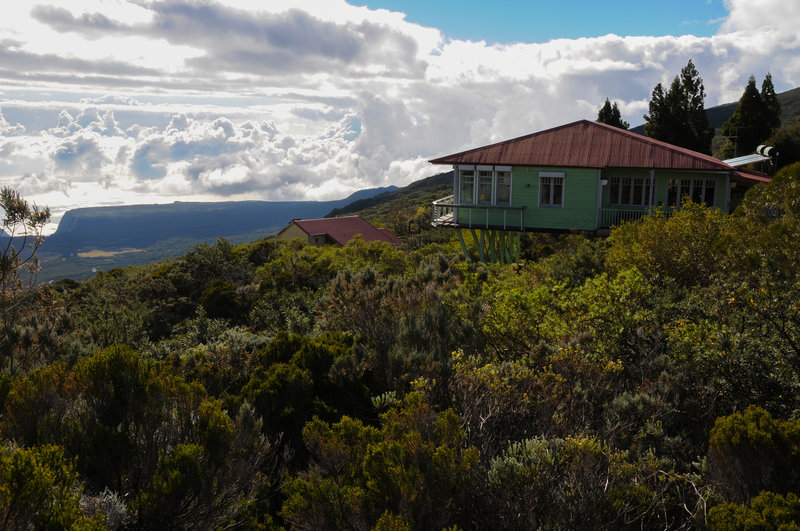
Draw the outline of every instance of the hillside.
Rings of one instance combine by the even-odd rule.
[[[77,279],[86,278],[96,271],[131,265],[138,265],[180,255],[196,245],[223,237],[236,244],[256,240],[277,232],[295,218],[321,218],[332,209],[343,207],[352,202],[397,189],[393,186],[359,191],[344,199],[333,201],[299,201],[279,202],[257,201],[202,203],[175,203],[164,205],[143,205],[76,209],[65,213],[56,232],[45,240],[39,254],[42,266],[39,281],[44,282],[66,277]]]
[[[453,171],[448,171],[412,183],[405,187],[375,195],[371,197],[354,201],[342,207],[333,209],[326,217],[333,217],[354,214],[358,214],[374,223],[386,226],[391,224],[392,213],[402,211],[408,213],[411,218],[419,208],[429,207],[433,201],[452,194]]]

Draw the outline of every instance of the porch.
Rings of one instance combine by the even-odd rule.
[[[451,195],[432,202],[432,219],[431,224],[435,227],[450,227],[496,229],[519,231],[525,231],[524,218],[524,206],[515,207],[504,205],[470,204],[454,204],[454,195]]]
[[[648,207],[640,208],[625,208],[607,207],[599,209],[598,228],[609,228],[620,225],[625,222],[635,221],[649,214],[652,210]]]
[[[494,205],[455,204],[453,194],[446,197],[433,201],[431,224],[435,227],[487,228],[517,231],[536,229],[525,225],[524,206],[517,207]],[[651,213],[654,208],[648,207],[633,208],[627,207],[605,207],[599,209],[598,216],[597,229],[607,229],[628,222],[635,221]],[[668,215],[672,212],[664,212]]]

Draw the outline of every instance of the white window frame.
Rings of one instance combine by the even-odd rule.
[[[455,167],[458,177],[456,181],[458,194],[458,202],[462,204],[511,206],[513,187],[513,172],[511,166],[459,165]],[[472,180],[472,197],[464,197],[464,179],[468,175]],[[507,186],[508,190],[508,201],[498,201],[498,187]],[[480,201],[481,185],[489,187],[489,200]],[[507,179],[507,182],[499,183],[500,178]]]
[[[477,166],[477,179],[476,204],[489,205],[494,204],[494,187],[495,175],[493,167],[489,166]],[[488,197],[482,200],[484,189],[488,192]]]
[[[609,177],[609,206],[622,207],[641,207],[650,205],[651,191],[651,178],[649,177]],[[630,187],[628,197],[623,197],[623,185],[625,184]],[[635,197],[636,186],[640,186],[639,198]],[[616,187],[617,197],[613,196]]]
[[[477,173],[474,165],[464,166],[462,165],[457,167],[458,175],[458,202],[466,204],[470,204],[474,203],[476,186],[477,184]],[[463,178],[465,177],[464,172],[471,172],[472,183],[471,190],[471,195],[467,198],[463,197],[464,185]]]
[[[695,194],[699,189],[701,201],[697,204],[704,204],[708,190],[712,190],[712,202],[708,206],[713,207],[717,197],[717,184],[716,179],[703,177],[699,178],[689,177],[691,178],[676,178],[668,179],[667,184],[667,199],[666,203],[668,207],[677,208],[681,207],[683,196],[688,195],[694,202]],[[670,203],[670,192],[673,187],[676,188],[675,193],[676,193],[674,205]]]
[[[565,198],[565,188],[566,184],[565,176],[565,172],[539,172],[539,184],[538,199],[540,207],[553,208],[564,208]],[[543,195],[545,180],[546,179],[550,187],[547,202],[543,201]],[[556,195],[555,190],[555,184],[560,184],[560,202],[555,204],[554,200]]]
[[[512,182],[513,184],[511,168],[505,169],[500,169],[500,167],[496,167],[495,169],[494,188],[493,196],[495,205],[507,206],[511,206],[512,194]],[[499,200],[501,186],[503,187],[507,187],[507,195],[508,199],[503,201]],[[501,185],[501,178],[503,182]]]

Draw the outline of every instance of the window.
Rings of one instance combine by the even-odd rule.
[[[492,204],[493,172],[492,170],[479,170],[478,173],[478,202],[484,204]]]
[[[691,201],[699,204],[704,203],[710,206],[714,206],[716,182],[712,179],[672,179],[668,181],[667,206],[674,208],[679,208],[683,197],[689,197]]]
[[[496,204],[501,205],[509,205],[511,201],[511,171],[496,171]]]
[[[512,172],[510,166],[477,166],[470,166],[458,166],[459,185],[459,201],[463,204],[477,203],[487,205],[511,205],[511,194]]]
[[[472,203],[473,201],[474,186],[475,170],[459,170],[460,182],[460,203]]]
[[[609,205],[618,206],[646,206],[650,204],[651,186],[651,180],[647,177],[611,177],[609,180]]]
[[[564,181],[564,172],[540,172],[540,200],[539,202],[540,206],[544,206],[563,207]]]

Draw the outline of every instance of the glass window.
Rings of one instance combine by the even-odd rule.
[[[463,203],[473,203],[474,185],[474,170],[461,170],[459,171],[461,182],[460,195],[461,193],[460,201]]]
[[[704,180],[700,179],[693,180],[693,185],[691,193],[691,198],[692,202],[699,204],[703,202],[703,198]]]
[[[705,188],[704,192],[703,201],[706,205],[710,206],[714,206],[715,194],[715,180],[705,180]]]
[[[507,205],[511,202],[511,171],[496,171],[496,203]]]
[[[644,199],[644,187],[645,189],[644,179],[638,178],[633,179],[633,199],[631,203],[633,205],[644,205],[648,203]]]
[[[645,206],[650,204],[650,194],[651,186],[650,179],[645,177],[625,178],[615,177],[611,177],[609,181],[609,204],[619,206]]]
[[[626,205],[632,205],[631,192],[632,192],[631,179],[629,178],[622,178],[621,189],[621,193],[620,200],[619,204]]]
[[[614,178],[612,177],[609,182],[610,190],[609,200],[609,204],[614,205],[618,205],[620,200],[620,182],[619,178]]]
[[[667,206],[672,208],[676,208],[679,206],[680,192],[680,182],[676,179],[670,179],[668,183]]]
[[[540,206],[563,206],[564,177],[551,177],[542,176],[540,179]]]
[[[478,203],[490,204],[492,201],[492,190],[493,172],[490,170],[479,170],[478,175],[479,180],[478,183]]]

